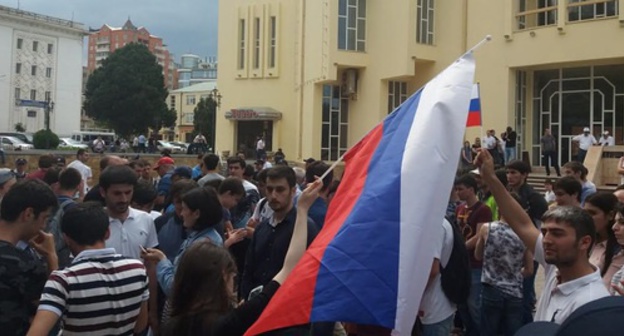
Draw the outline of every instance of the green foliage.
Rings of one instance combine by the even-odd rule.
[[[167,90],[164,86],[164,79],[161,66],[157,62],[156,57],[149,51],[147,47],[139,43],[131,43],[117,50],[103,61],[103,65],[92,73],[87,82],[84,106],[87,115],[97,121],[110,126],[120,136],[127,137],[133,134],[146,133],[149,127],[157,130],[165,124],[172,124],[171,112],[167,107],[165,100],[168,94]],[[172,121],[175,123],[175,114]]]
[[[193,119],[194,128],[193,132],[195,136],[200,133],[205,136],[209,144],[212,143],[213,135],[215,130],[214,119],[216,111],[216,102],[211,98],[206,99],[202,98],[198,103],[194,110],[194,121]]]
[[[33,134],[33,144],[36,149],[53,149],[57,148],[60,142],[59,137],[55,133],[50,130],[43,130],[43,129]]]
[[[19,122],[14,125],[14,126],[15,131],[18,132],[26,132],[26,129],[24,125],[20,122]]]

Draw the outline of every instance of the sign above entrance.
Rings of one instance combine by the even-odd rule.
[[[250,120],[280,120],[282,116],[282,113],[275,110],[276,109],[265,107],[253,107],[251,108],[245,108],[233,109],[225,112],[225,118],[229,120],[243,120],[241,121]]]

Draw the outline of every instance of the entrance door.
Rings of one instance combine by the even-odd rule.
[[[272,150],[273,121],[238,121],[237,144],[237,152],[243,153],[247,159],[256,159],[256,145],[258,136],[263,136],[265,143],[265,149],[267,152]]]

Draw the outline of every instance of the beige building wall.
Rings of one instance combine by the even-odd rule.
[[[463,53],[489,34],[493,40],[476,51],[477,68],[476,81],[480,83],[483,115],[483,129],[493,128],[500,134],[508,125],[517,130],[521,137],[522,149],[531,151],[530,157],[535,158],[539,151],[535,146],[544,124],[533,119],[541,114],[534,109],[534,86],[540,70],[596,66],[602,64],[624,64],[624,45],[616,43],[624,34],[624,0],[594,2],[589,6],[576,7],[574,3],[562,0],[552,6],[536,0],[489,1],[485,0],[436,1],[433,10],[433,41],[418,44],[419,6],[430,4],[428,0],[403,0],[381,1],[345,0],[345,4],[365,2],[365,48],[361,51],[346,51],[339,48],[339,10],[342,0],[293,1],[279,0],[223,0],[219,6],[219,51],[220,69],[218,83],[223,99],[217,122],[217,149],[235,152],[240,146],[244,122],[224,118],[229,111],[242,109],[257,110],[253,117],[268,120],[265,110],[277,112],[269,115],[274,119],[269,135],[273,151],[281,147],[290,161],[309,157],[322,158],[323,120],[323,85],[344,85],[344,74],[350,69],[357,70],[357,90],[348,100],[348,148],[353,145],[388,114],[389,86],[404,81],[409,96]],[[277,16],[277,61],[275,69],[267,69],[268,49],[270,45],[270,28],[268,23],[271,16]],[[254,70],[254,18],[261,18],[262,31],[260,43],[263,66]],[[615,133],[618,144],[624,140],[624,134],[604,123],[587,120],[596,132],[608,129]],[[246,20],[243,62],[245,66],[240,68],[240,19]],[[466,138],[471,141],[482,134],[482,128],[467,128]],[[583,20],[570,19],[575,11],[583,11]],[[517,86],[518,72],[524,80],[522,91]],[[263,134],[264,122],[251,137]],[[246,147],[253,146],[253,141],[249,140]],[[587,17],[590,6],[593,14]],[[624,113],[615,109],[613,114]],[[620,76],[624,85],[624,72]]]
[[[175,109],[177,116],[175,131],[175,141],[190,143],[193,139],[191,135],[194,129],[194,109],[202,98],[206,99],[214,95],[213,91],[216,87],[216,82],[211,81],[193,85],[180,89],[174,90],[170,92],[166,102],[169,108]],[[204,134],[207,138],[210,135]]]

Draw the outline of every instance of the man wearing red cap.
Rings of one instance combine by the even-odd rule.
[[[160,158],[154,168],[154,169],[158,174],[161,177],[158,183],[157,188],[158,196],[155,203],[155,207],[161,210],[168,195],[171,184],[172,183],[171,178],[173,174],[175,161],[171,158],[166,156]]]

